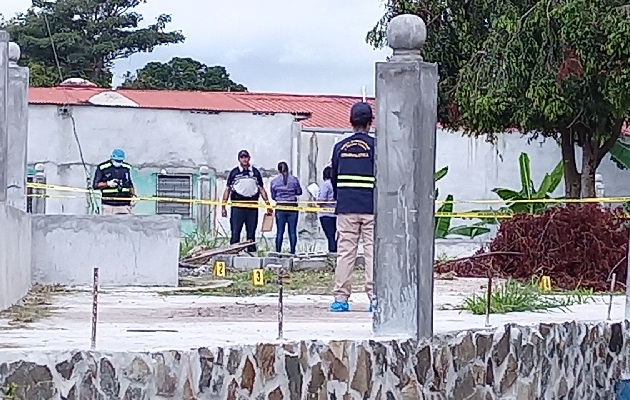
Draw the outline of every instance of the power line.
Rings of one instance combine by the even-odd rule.
[[[90,173],[84,158],[82,148],[76,127],[76,122],[71,112],[69,115],[72,125],[73,136],[77,145],[81,162],[83,166],[86,177],[86,184],[88,191],[88,207],[98,213],[100,211],[97,203],[95,199],[95,195],[92,187],[90,183],[91,177]],[[60,83],[63,82],[63,75],[58,56],[55,43],[47,16],[45,11],[42,11],[47,31],[51,44],[52,51],[59,76]],[[64,89],[63,91],[66,101],[63,108],[68,107],[70,103],[68,94]]]

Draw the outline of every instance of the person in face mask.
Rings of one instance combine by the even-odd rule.
[[[135,195],[134,186],[131,177],[131,165],[125,162],[125,154],[123,150],[117,148],[112,151],[110,159],[102,163],[97,166],[93,182],[93,189],[101,191],[103,199],[102,202],[102,215],[132,214],[132,202]]]

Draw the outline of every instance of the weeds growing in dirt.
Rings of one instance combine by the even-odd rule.
[[[20,400],[16,393],[17,393],[17,386],[15,383],[11,383],[5,388],[1,388],[0,386],[0,399],[3,400]]]
[[[539,290],[536,280],[534,279],[530,282],[526,283],[522,283],[512,280],[508,280],[491,293],[490,313],[497,314],[503,314],[511,312],[528,312],[545,311],[551,309],[558,308],[564,311],[566,307],[579,304],[583,304],[592,299],[593,290],[587,289],[580,289],[564,292],[548,292],[544,293]],[[485,294],[474,294],[464,299],[463,303],[455,308],[461,310],[469,311],[476,315],[485,315],[487,306],[487,295]]]

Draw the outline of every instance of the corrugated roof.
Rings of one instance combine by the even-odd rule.
[[[141,108],[236,112],[281,113],[297,114],[309,117],[301,122],[306,127],[328,129],[349,129],[348,112],[353,103],[360,100],[361,97],[325,95],[282,94],[272,93],[179,91],[157,90],[141,90],[121,89],[112,91],[134,102]],[[33,104],[68,104],[73,105],[88,104],[91,97],[109,90],[106,89],[86,87],[29,88],[29,101]],[[368,100],[373,104],[373,99]]]
[[[286,94],[264,93],[230,92],[230,96],[256,109],[271,109],[280,112],[284,110],[308,110],[311,114],[311,118],[302,121],[302,125],[311,128],[319,128],[350,129],[349,116],[349,111],[352,105],[361,99],[361,97],[352,96],[318,95]],[[374,99],[371,98],[368,101],[374,109]]]
[[[143,90],[136,90],[122,89],[115,91],[133,101],[143,108],[166,109],[196,110],[205,111],[249,112],[259,111],[234,99],[224,92],[179,91]]]
[[[107,91],[107,89],[90,87],[53,87],[47,88],[41,87],[35,88],[31,87],[29,90],[29,103],[36,104],[55,104],[59,105],[68,104],[87,104],[90,98],[100,93]]]

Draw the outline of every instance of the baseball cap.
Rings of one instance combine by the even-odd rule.
[[[373,119],[373,115],[372,110],[369,104],[364,102],[358,102],[353,105],[350,112],[350,120],[351,124],[356,125],[364,125],[370,123]]]
[[[119,148],[115,148],[112,152],[110,158],[115,161],[124,161],[125,157],[125,154],[123,150]]]
[[[246,150],[240,150],[238,154],[238,158],[245,157],[250,157],[250,155],[248,151]]]

